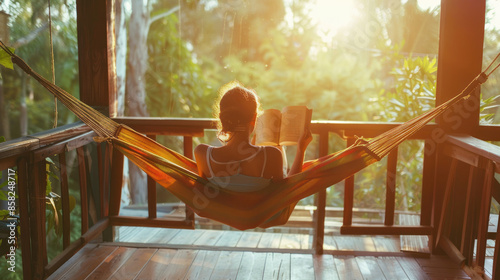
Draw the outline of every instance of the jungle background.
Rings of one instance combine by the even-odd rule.
[[[118,116],[212,118],[213,105],[218,96],[218,88],[235,79],[258,92],[264,109],[283,107],[287,105],[305,105],[313,109],[313,120],[401,122],[421,114],[434,106],[436,82],[440,8],[439,1],[408,0],[168,0],[116,0],[116,52],[117,64]],[[79,96],[78,56],[76,18],[76,3],[72,0],[0,0],[0,9],[8,14],[8,37],[2,39],[35,70],[75,96]],[[52,95],[18,69],[10,70],[2,67],[0,83],[0,136],[8,140],[50,129],[55,125],[54,100]],[[399,147],[396,210],[419,212],[423,161],[423,142],[408,141]],[[355,208],[383,209],[385,204],[385,160],[355,175]],[[497,14],[498,1],[488,0],[484,48],[484,65],[490,62],[500,48],[500,26]],[[482,89],[481,123],[500,123],[498,111],[498,76],[492,76]],[[137,188],[146,177],[130,165],[130,176],[124,190],[124,204],[144,204],[146,199],[145,188]],[[327,189],[327,206],[343,206],[343,182]],[[59,103],[57,107],[57,126],[77,121],[76,117]],[[182,137],[158,137],[161,143],[177,150],[182,150]],[[330,152],[345,148],[345,141],[337,135],[331,135]],[[215,132],[208,132],[204,138],[195,138],[195,144],[202,143],[218,144]],[[168,193],[160,188],[158,203],[176,201]],[[306,154],[309,159],[317,156],[316,141],[312,142]],[[324,19],[339,23],[335,28],[325,28]],[[57,192],[57,175],[49,176],[53,182],[51,191]],[[57,174],[57,164],[49,164],[47,168]],[[311,205],[313,198],[305,198],[300,204]],[[51,36],[53,44],[54,71],[52,71]],[[54,241],[58,238],[56,226],[52,225]],[[71,194],[78,200],[78,190],[74,189]],[[325,8],[315,4],[335,3]],[[76,239],[79,229],[76,225],[73,229]],[[294,156],[292,147],[288,152],[289,158]],[[77,219],[78,207],[71,214]],[[327,10],[326,16],[317,12]],[[344,21],[334,21],[344,16]],[[350,7],[342,7],[347,1]]]

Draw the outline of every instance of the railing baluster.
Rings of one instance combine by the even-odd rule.
[[[190,136],[184,136],[183,141],[183,151],[185,156],[191,159],[195,158],[194,157],[193,152],[193,138]],[[185,215],[186,217],[185,222],[191,225],[194,229],[195,218],[194,211],[193,213],[192,209],[186,206],[185,209]]]
[[[46,222],[46,210],[45,212],[46,198],[45,194],[46,190],[46,182],[47,178],[46,173],[46,160],[42,160],[33,164],[33,183],[30,192],[30,212],[32,235],[33,246],[32,245],[33,269],[34,267],[33,275],[34,279],[44,279],[44,268],[47,263],[46,232],[45,224]]]
[[[494,165],[492,161],[488,161],[486,169],[484,178],[484,182],[482,192],[482,197],[480,205],[479,222],[478,228],[477,245],[476,258],[476,262],[479,267],[484,268],[485,260],[486,246],[487,236],[489,221],[491,201],[491,192],[492,182],[494,174]],[[499,251],[495,251],[495,255],[498,255]]]
[[[343,223],[344,226],[348,226],[352,225],[353,206],[354,194],[354,174],[346,179],[345,180],[344,204]],[[347,138],[347,145],[348,147],[354,144],[355,140],[354,138]]]
[[[386,186],[386,198],[385,219],[384,224],[388,226],[394,225],[395,198],[397,167],[398,149],[397,146],[394,150],[389,153],[387,161]]]
[[[123,169],[124,157],[122,153],[116,149],[113,149],[112,152],[111,172],[111,176],[110,197],[109,216],[115,216],[119,215],[120,210],[121,196],[121,190],[123,183]]]
[[[448,209],[448,203],[450,199],[452,188],[454,182],[458,161],[457,159],[452,159],[450,170],[450,172],[448,176],[448,180],[445,188],[439,222],[437,230],[435,245],[437,247],[439,244],[442,235],[447,236],[447,229],[450,223],[446,223],[445,218],[446,220]]]
[[[500,234],[498,234],[500,231],[500,220],[499,220],[497,220],[497,232],[495,240],[495,247],[492,271],[493,269],[492,275],[492,279],[498,279],[498,275],[500,275],[500,261],[499,257],[500,253]],[[491,188],[491,184],[492,176],[490,176],[490,186]],[[499,219],[500,219],[500,215],[499,214]]]
[[[466,259],[469,265],[472,264],[474,243],[475,240],[473,236],[474,212],[474,210],[477,204],[476,199],[479,198],[476,191],[472,190],[474,186],[478,185],[477,174],[478,169],[474,166],[470,166],[468,184],[467,188],[465,205],[464,212],[464,216],[462,228],[462,235],[460,247],[460,251]]]
[[[104,160],[104,173],[100,187],[100,191],[101,199],[100,197],[101,207],[101,213],[102,217],[109,217],[109,202],[110,180],[110,171],[111,161],[112,145],[109,143],[105,143]]]
[[[156,218],[157,216],[157,200],[156,183],[148,174],[147,178],[147,182],[148,200],[148,214],[149,218]],[[147,135],[150,139],[156,140],[156,135]]]
[[[77,148],[77,152],[79,171],[80,192],[81,204],[81,234],[83,235],[88,229],[88,210],[87,187],[87,178],[85,158],[84,146]]]
[[[313,248],[316,254],[323,254],[324,233],[326,210],[326,189],[320,191],[316,194],[315,199],[316,209],[314,217],[314,225]],[[328,139],[329,135],[327,130],[319,134],[319,157],[326,156],[328,153]]]
[[[28,165],[27,161],[25,157],[21,157],[17,165],[18,167],[18,187],[19,209],[21,232],[21,239],[22,245],[21,249],[22,253],[23,271],[23,279],[30,279],[32,276],[32,260],[31,247],[31,235],[29,215],[28,190]]]
[[[62,152],[59,156],[60,181],[61,185],[62,214],[63,220],[63,248],[65,249],[69,246],[70,242],[70,232],[71,228],[70,221],[70,215],[69,194],[68,179],[66,157],[65,152]]]
[[[434,140],[426,139],[424,145],[424,153],[423,180],[422,185],[421,208],[420,213],[421,211],[420,225],[431,225],[432,217],[432,207],[434,196],[434,192],[436,160],[436,153],[432,151],[434,150],[436,144]]]

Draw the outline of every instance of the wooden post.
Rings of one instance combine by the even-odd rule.
[[[440,30],[436,95],[436,106],[445,102],[460,93],[482,70],[483,47],[486,4],[486,0],[441,0],[441,7]],[[479,87],[470,101],[462,103],[436,120],[446,132],[452,132],[471,133],[478,127],[479,123]]]
[[[440,30],[436,95],[436,107],[459,94],[482,70],[482,64],[486,0],[471,1],[467,0],[441,0]],[[470,134],[476,130],[479,125],[479,87],[468,101],[460,103],[437,119],[439,126],[431,135],[436,136],[446,133],[461,133]],[[439,226],[441,208],[444,198],[444,188],[446,184],[436,175],[434,183],[433,224],[436,230]],[[442,157],[446,157],[440,154],[441,145],[444,141],[444,137],[436,137],[429,140],[427,144],[432,144],[437,150],[437,163],[435,167],[435,174],[447,174],[450,166],[450,161]],[[462,185],[459,189],[465,189],[466,182],[455,181],[453,188]],[[452,227],[451,232],[461,232],[461,227]],[[428,190],[428,185],[423,187]],[[433,237],[437,237],[437,231]]]
[[[77,0],[77,24],[80,86],[80,99],[88,105],[101,108],[104,111],[110,111],[112,117],[114,111],[116,96],[116,77],[114,53],[114,13],[112,0]]]

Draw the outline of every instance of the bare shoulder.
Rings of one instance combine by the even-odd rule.
[[[197,160],[198,159],[203,158],[206,154],[207,150],[209,146],[210,145],[204,144],[199,144],[194,150],[194,154]]]
[[[282,154],[281,150],[274,146],[265,146],[266,151],[267,155],[271,158],[278,158],[282,159]]]

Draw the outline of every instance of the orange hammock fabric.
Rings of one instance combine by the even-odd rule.
[[[468,98],[475,88],[486,81],[489,75],[482,73],[471,82],[463,92],[454,98],[424,114],[378,136],[362,144],[356,144],[342,151],[305,163],[302,172],[278,181],[273,181],[271,185],[263,190],[242,193],[228,190],[213,184],[197,174],[196,162],[163,146],[151,139],[125,126],[118,124],[108,117],[100,113],[42,77],[31,69],[25,62],[0,43],[0,47],[12,56],[12,61],[44,86],[100,136],[98,141],[110,141],[115,147],[156,181],[177,197],[201,216],[216,220],[241,230],[259,227],[268,227],[286,223],[296,203],[302,199],[343,180],[383,157],[430,121],[458,102]]]

